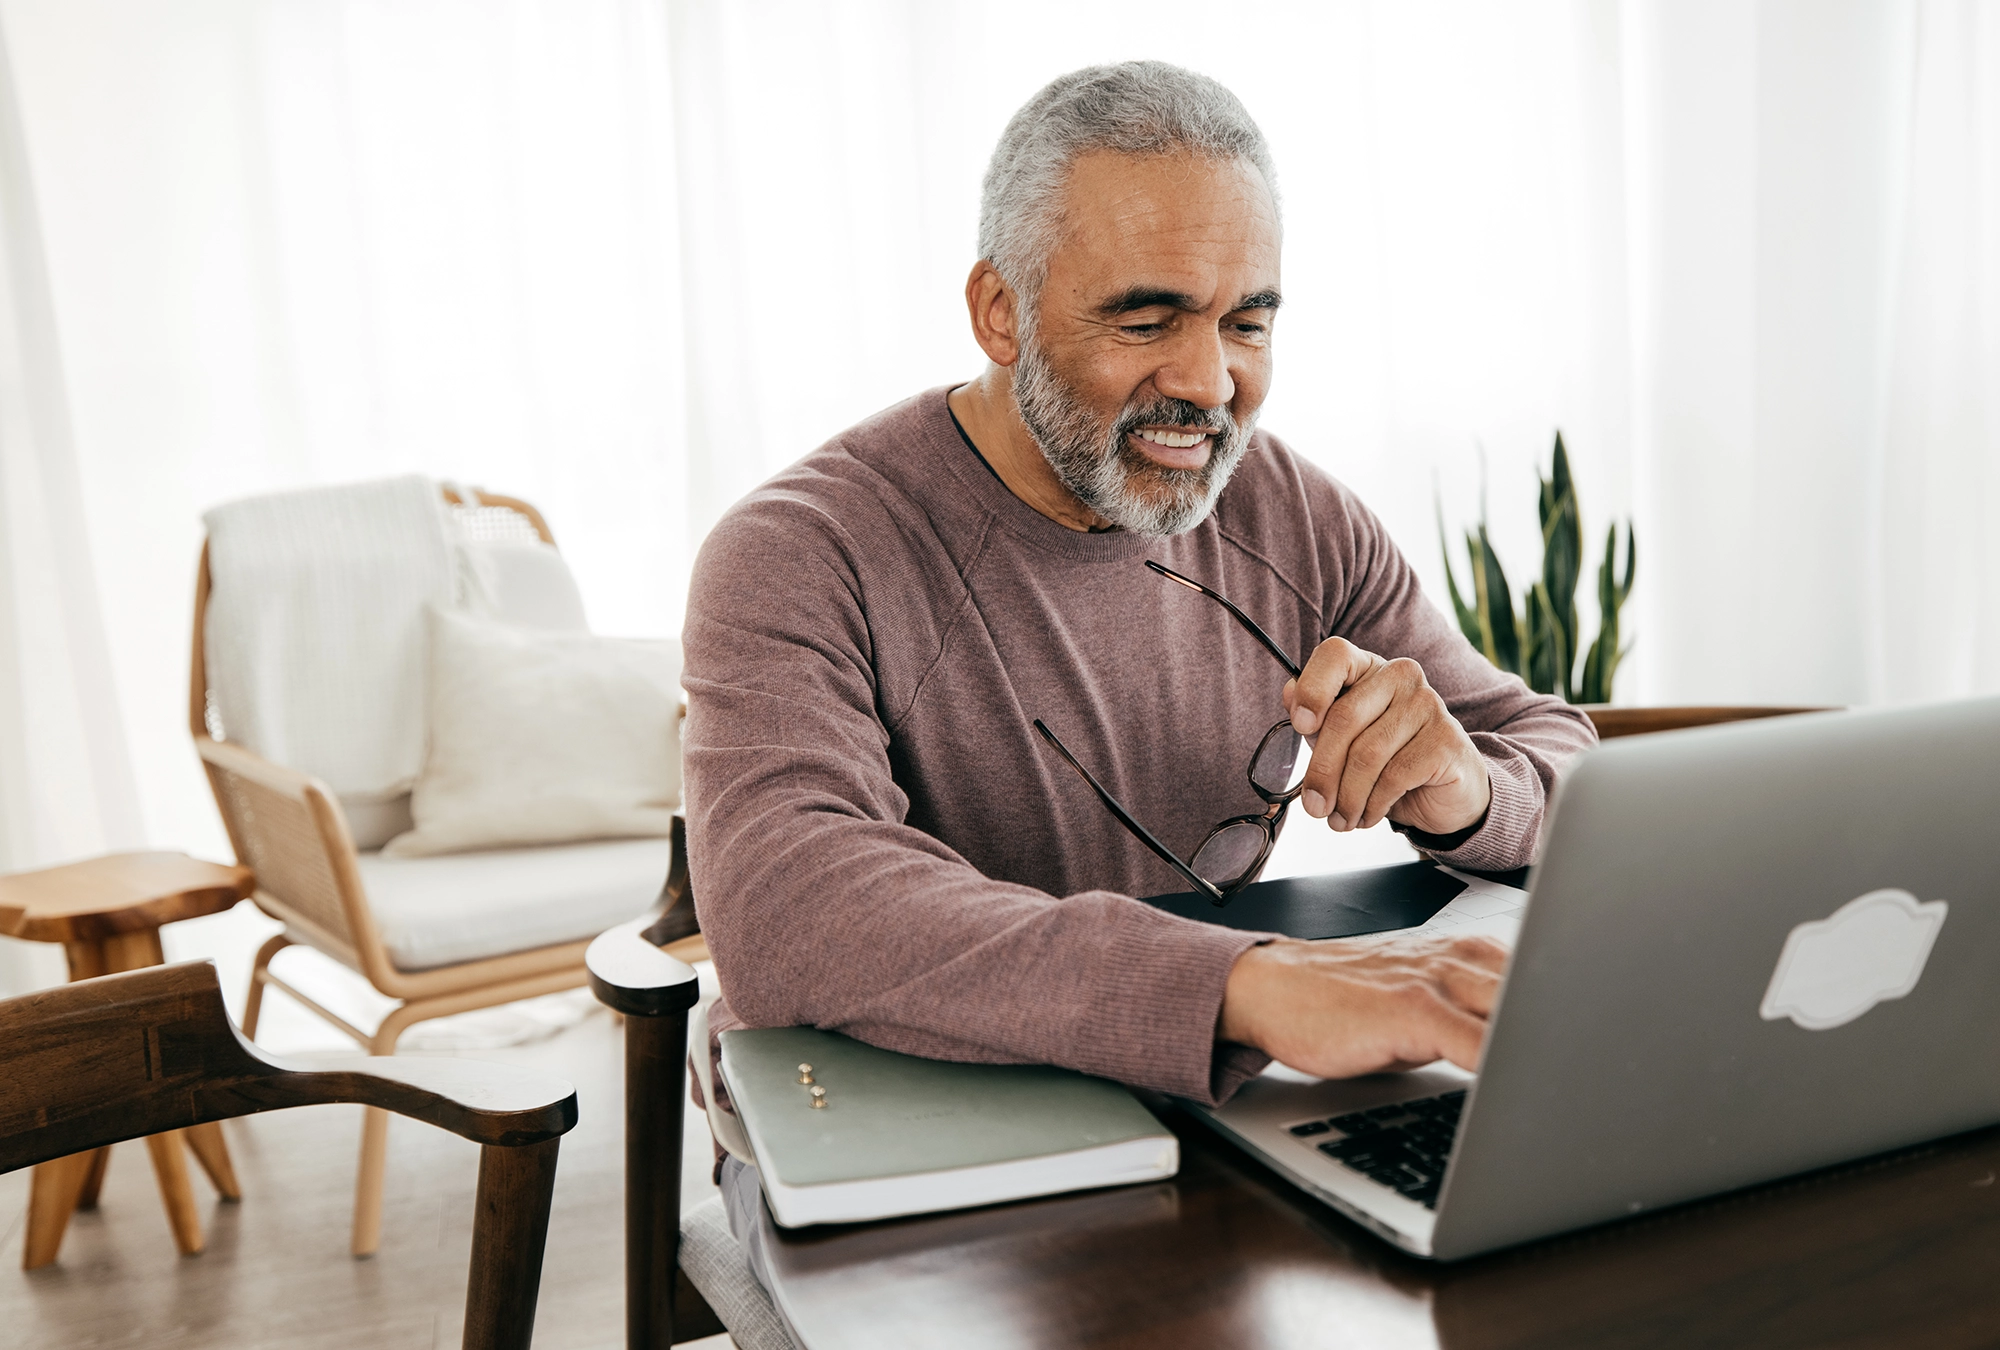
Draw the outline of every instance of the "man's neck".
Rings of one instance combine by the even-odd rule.
[[[1039,513],[1061,525],[1080,532],[1111,528],[1111,523],[1086,506],[1058,478],[1021,418],[1011,391],[1011,372],[991,363],[978,378],[949,392],[948,403],[968,438],[1002,482],[1017,497]]]

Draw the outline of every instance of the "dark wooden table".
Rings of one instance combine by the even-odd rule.
[[[934,1346],[973,1350],[1121,1347],[1131,1350],[1340,1347],[1447,1347],[1451,1350],[1575,1347],[1754,1347],[1765,1349],[2000,1347],[2000,1129],[1445,1267],[1410,1258],[1310,1199],[1189,1120],[1169,1118],[1183,1142],[1183,1168],[1175,1181],[903,1221],[788,1234],[771,1227],[773,1278],[809,1350]]]

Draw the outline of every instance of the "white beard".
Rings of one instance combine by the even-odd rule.
[[[1054,372],[1036,341],[1024,336],[1020,356],[1013,369],[1012,389],[1018,412],[1056,475],[1085,506],[1120,529],[1152,538],[1184,533],[1205,521],[1241,459],[1256,421],[1254,414],[1240,425],[1226,407],[1204,410],[1182,400],[1157,400],[1126,408],[1109,428],[1098,420]],[[1125,439],[1132,430],[1149,424],[1207,428],[1212,434],[1209,461],[1199,469],[1173,469],[1158,465],[1132,450]]]

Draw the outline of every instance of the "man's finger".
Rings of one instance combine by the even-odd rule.
[[[1332,813],[1347,825],[1359,827],[1378,793],[1386,795],[1391,803],[1410,788],[1428,780],[1433,767],[1422,763],[1421,749],[1414,755],[1410,752],[1424,726],[1422,712],[1399,699],[1351,742],[1342,770]]]
[[[1313,735],[1320,730],[1327,711],[1347,688],[1358,683],[1383,663],[1376,657],[1341,638],[1329,638],[1315,649],[1299,677],[1287,686],[1287,702],[1295,728],[1303,735]]]
[[[1340,791],[1352,742],[1393,704],[1397,690],[1378,670],[1364,677],[1335,703],[1323,720],[1307,772],[1302,781],[1302,803],[1310,816],[1325,817],[1332,811]]]
[[[1440,971],[1439,983],[1456,1006],[1483,1019],[1489,1017],[1497,1000],[1501,979],[1497,972],[1479,966],[1454,960],[1445,962]]]
[[[1484,1019],[1440,1002],[1432,1022],[1436,1048],[1443,1057],[1462,1069],[1477,1072],[1487,1026]]]
[[[1431,783],[1449,759],[1449,742],[1440,747],[1435,723],[1426,723],[1401,746],[1378,774],[1357,816],[1349,816],[1359,829],[1371,828],[1382,820],[1402,797],[1412,790]]]

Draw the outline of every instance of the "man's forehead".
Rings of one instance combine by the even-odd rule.
[[[1233,307],[1267,307],[1276,301],[1280,238],[1275,206],[1259,172],[1246,161],[1190,154],[1143,155],[1097,152],[1078,158],[1067,185],[1064,239],[1051,258],[1051,274],[1071,270],[1073,285],[1096,305],[1121,313],[1156,304],[1199,309],[1218,302]]]

